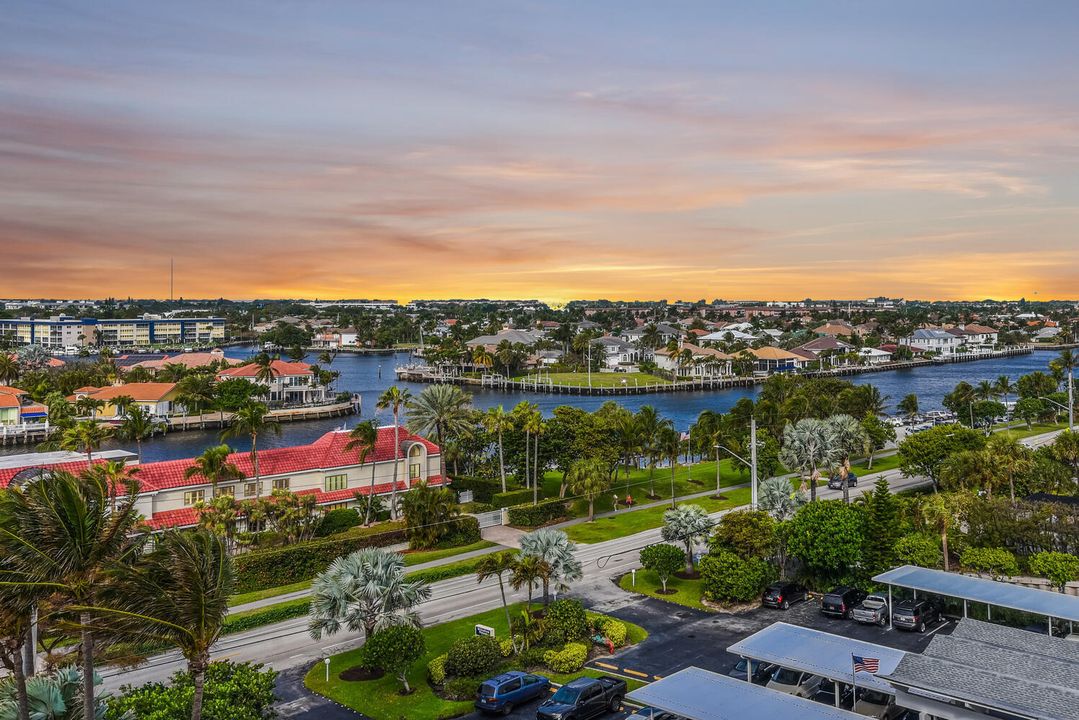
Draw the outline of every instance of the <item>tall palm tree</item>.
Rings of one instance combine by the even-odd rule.
[[[121,418],[125,416],[130,409],[135,406],[135,399],[129,395],[120,395],[113,398],[111,402],[115,409],[116,416]]]
[[[524,488],[530,487],[530,476],[531,433],[533,425],[531,418],[534,412],[538,412],[538,407],[533,403],[526,401],[520,401],[511,412],[511,415],[515,426],[519,426],[525,434],[524,480]]]
[[[79,618],[84,720],[94,720],[94,628],[93,611],[105,582],[108,569],[118,563],[132,562],[139,556],[145,537],[136,531],[141,516],[135,507],[137,484],[133,482],[114,508],[110,486],[98,475],[78,477],[62,472],[52,472],[48,478],[32,481],[21,491],[0,494],[0,530],[4,535],[4,547],[11,569],[21,574],[24,585],[51,590],[61,599],[61,606]]]
[[[1068,394],[1069,429],[1074,428],[1074,371],[1077,364],[1079,364],[1079,354],[1070,349],[1065,349],[1060,351],[1058,357],[1051,362],[1051,367],[1062,375],[1062,380],[1064,384],[1064,388]]]
[[[0,352],[0,383],[5,384],[11,384],[17,380],[21,370],[19,363],[16,356],[6,351]]]
[[[410,432],[429,437],[433,435],[440,448],[440,472],[444,479],[446,475],[445,446],[447,439],[455,437],[467,430],[470,421],[471,409],[471,396],[456,385],[444,384],[435,384],[427,387],[408,404],[409,417],[407,425]]]
[[[156,420],[153,415],[142,407],[137,405],[132,405],[117,428],[116,433],[120,439],[134,441],[137,448],[137,457],[140,463],[142,458],[142,442],[157,432],[165,430],[167,426],[165,422]]]
[[[210,659],[210,650],[222,633],[233,586],[233,571],[226,545],[218,535],[203,530],[191,531],[167,531],[159,538],[154,551],[144,556],[134,565],[119,565],[113,573],[112,581],[103,593],[103,604],[97,611],[104,616],[106,625],[123,637],[143,642],[168,644],[177,647],[186,660],[193,685],[191,720],[201,720],[205,678]]]
[[[920,506],[919,511],[925,523],[937,530],[940,534],[943,558],[943,568],[946,572],[950,570],[950,565],[948,541],[948,531],[954,523],[956,514],[955,507],[952,497],[943,493],[935,493],[925,497]]]
[[[195,373],[184,376],[177,384],[177,403],[183,406],[188,415],[197,413],[200,418],[200,426],[204,426],[203,415],[206,410],[212,408],[215,402],[214,381],[211,375],[203,373]]]
[[[103,399],[98,399],[88,396],[83,396],[77,400],[75,404],[80,414],[84,417],[88,415],[91,420],[96,420],[97,413],[104,408],[107,403]]]
[[[608,489],[610,482],[610,473],[606,462],[601,459],[584,459],[576,462],[570,468],[567,479],[569,491],[574,495],[587,499],[589,509],[588,516],[588,522],[594,522],[594,501],[600,494]]]
[[[253,359],[253,363],[257,366],[255,377],[256,382],[267,384],[271,384],[278,373],[274,367],[275,358],[264,353],[261,353]]]
[[[843,499],[846,504],[850,502],[848,480],[851,470],[851,456],[855,453],[868,454],[871,445],[869,437],[863,425],[850,415],[840,414],[829,417],[825,422],[828,426],[835,450],[838,473],[842,481],[843,493]]]
[[[518,591],[523,587],[527,588],[526,610],[530,615],[534,589],[537,582],[549,583],[552,573],[551,565],[540,556],[520,554],[515,559],[511,570],[510,585],[514,591]]]
[[[653,406],[646,405],[641,407],[637,413],[637,420],[639,425],[642,449],[648,459],[649,471],[649,496],[655,498],[654,483],[654,470],[661,453],[659,445],[660,434],[663,428],[672,425],[671,419],[661,418]]]
[[[997,394],[1003,398],[1005,404],[1007,404],[1009,396],[1016,391],[1015,385],[1007,375],[1000,375],[995,382],[994,387]]]
[[[539,578],[542,582],[545,607],[549,602],[550,582],[556,582],[559,590],[569,590],[565,582],[581,580],[582,574],[582,565],[575,555],[576,547],[564,531],[551,528],[540,528],[524,535],[519,539],[522,557],[535,556],[544,561],[546,568]]]
[[[942,487],[952,490],[983,490],[987,498],[991,499],[995,488],[1003,482],[1005,473],[1002,461],[992,451],[984,449],[962,451],[950,456],[941,466],[940,477]]]
[[[505,432],[513,429],[513,420],[510,414],[506,413],[501,405],[488,409],[481,419],[486,431],[496,435],[498,444],[500,473],[502,492],[507,492],[506,475],[505,470],[503,437]]]
[[[630,473],[630,466],[640,452],[642,443],[641,438],[640,425],[636,416],[623,408],[616,418],[615,433],[621,457],[621,468],[627,480],[627,495],[628,493],[628,481]]]
[[[975,395],[979,400],[988,401],[997,395],[997,389],[995,384],[987,380],[981,380],[975,388]]]
[[[22,574],[12,569],[10,561],[6,558],[0,558],[0,662],[13,679],[17,714],[20,720],[30,720],[30,703],[27,688],[26,666],[24,654],[34,621],[34,613],[38,603],[49,594],[49,590],[21,583]],[[7,532],[0,533],[0,552],[2,552],[8,534],[12,529],[8,527]]]
[[[410,403],[412,397],[407,388],[402,389],[396,386],[392,386],[381,394],[376,403],[376,409],[391,409],[394,421],[393,470],[393,483],[391,489],[390,511],[392,520],[398,517],[397,499],[397,484],[398,480],[400,449],[400,411]]]
[[[545,426],[542,414],[537,407],[526,417],[526,426],[532,437],[533,445],[532,459],[533,465],[533,481],[532,485],[533,493],[533,505],[538,504],[538,498],[540,481],[539,450],[539,442],[540,438],[544,433]],[[542,469],[546,470],[546,466]]]
[[[218,482],[242,479],[244,475],[235,464],[229,462],[228,458],[233,450],[226,443],[205,449],[202,454],[195,458],[191,466],[185,469],[184,476],[186,480],[196,476],[201,476],[211,484],[211,498],[217,497]]]
[[[280,423],[269,415],[269,409],[264,403],[249,401],[239,408],[234,414],[230,421],[230,425],[220,432],[222,440],[243,437],[249,437],[251,442],[250,454],[253,466],[256,495],[256,500],[261,497],[261,485],[257,447],[258,437],[268,432],[280,433]]]
[[[683,447],[680,433],[669,425],[661,429],[657,444],[662,457],[670,463],[671,473],[671,508],[676,507],[675,481],[678,463]]]
[[[1035,462],[1032,450],[1018,441],[1015,437],[1007,434],[996,434],[988,440],[986,450],[995,455],[1000,470],[1008,480],[1010,501],[1015,504],[1015,478],[1030,471],[1034,466]]]
[[[784,466],[800,473],[803,481],[803,487],[809,483],[811,501],[816,501],[817,485],[820,475],[820,468],[829,466],[836,460],[837,454],[836,446],[828,425],[824,421],[813,418],[805,418],[793,424],[788,423],[783,432],[783,445],[780,455],[780,459]]]
[[[489,577],[495,577],[499,585],[501,600],[505,614],[508,629],[512,624],[505,592],[504,575],[512,572],[517,561],[517,553],[512,551],[503,551],[485,555],[477,562],[476,571],[477,583],[481,583]],[[515,638],[511,635],[511,641],[514,645],[514,650],[517,650]]]
[[[100,447],[102,443],[114,435],[111,427],[99,424],[93,420],[82,420],[63,430],[58,445],[60,449],[76,452],[86,453],[88,463],[92,463],[92,453]]]
[[[374,420],[359,422],[349,433],[349,439],[345,446],[345,450],[356,450],[359,464],[363,465],[370,454],[374,452],[377,441],[378,431],[377,425]],[[369,501],[365,503],[365,512],[364,525],[370,525],[374,494],[375,480],[375,463],[372,464],[369,492]]]

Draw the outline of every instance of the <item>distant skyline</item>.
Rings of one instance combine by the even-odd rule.
[[[15,0],[0,15],[0,297],[169,297],[169,259],[175,256],[177,298],[536,298],[540,300],[857,297],[1062,299],[1079,297],[1079,4],[1072,2],[550,2],[516,0],[416,2],[27,2]]]

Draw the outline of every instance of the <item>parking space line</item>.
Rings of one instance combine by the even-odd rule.
[[[630,669],[624,667],[623,672],[639,677],[648,679],[647,678],[651,677],[646,673],[644,673]]]
[[[594,661],[593,664],[600,667],[612,670],[618,670],[619,668],[618,666],[598,661]]]
[[[658,681],[663,679],[663,676],[655,675],[653,675],[653,678]]]

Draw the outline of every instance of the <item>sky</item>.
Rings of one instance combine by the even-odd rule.
[[[537,298],[556,303],[572,299],[771,299],[893,297],[942,299],[1079,298],[1079,2],[824,2],[618,2],[295,0],[188,2],[13,0],[0,12],[0,297],[169,297],[169,259],[175,262],[175,295],[190,298]]]

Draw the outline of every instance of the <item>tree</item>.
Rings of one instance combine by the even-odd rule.
[[[943,560],[943,567],[946,572],[950,570],[950,562],[948,540],[949,530],[956,521],[956,505],[952,496],[939,493],[935,493],[923,499],[918,511],[925,524],[939,533]]]
[[[994,384],[994,390],[997,395],[1003,398],[1005,404],[1007,404],[1009,396],[1016,392],[1016,385],[1013,383],[1008,375],[999,375]]]
[[[663,593],[667,594],[667,583],[671,575],[683,568],[686,560],[684,551],[676,546],[665,543],[659,543],[644,547],[640,552],[640,563],[646,569],[656,573],[662,585]]]
[[[791,483],[784,477],[772,477],[760,483],[758,490],[758,507],[766,511],[777,520],[782,521],[790,518],[801,504],[801,500],[806,499],[805,494],[796,495],[792,490]]]
[[[860,510],[855,506],[837,501],[826,501],[809,503],[799,509],[785,527],[786,550],[791,556],[800,560],[805,567],[807,575],[821,587],[853,580],[853,570],[860,562],[865,541],[863,519]]]
[[[1046,403],[1041,399],[1034,397],[1022,397],[1016,402],[1013,413],[1014,417],[1021,419],[1026,423],[1028,429],[1031,429],[1033,422],[1046,415]]]
[[[909,419],[912,419],[919,414],[919,400],[916,394],[912,393],[905,396],[897,405],[897,410]]]
[[[931,536],[921,533],[912,533],[902,536],[895,542],[895,559],[897,563],[929,568],[935,568],[940,565],[942,556],[941,547],[937,540]],[[943,497],[939,494],[933,497]]]
[[[517,558],[517,552],[503,551],[485,555],[477,562],[476,569],[477,583],[481,583],[489,577],[495,577],[498,582],[502,604],[506,616],[507,628],[512,625],[505,593],[504,574],[512,574]],[[511,637],[516,651],[516,640]]]
[[[668,542],[681,542],[685,550],[686,560],[685,573],[692,576],[695,571],[693,554],[694,544],[705,541],[715,525],[715,521],[699,505],[681,505],[675,508],[669,509],[663,515],[664,524],[661,530],[661,537]]]
[[[400,450],[400,411],[408,405],[412,398],[411,393],[406,389],[399,388],[395,385],[390,387],[381,394],[376,403],[376,407],[381,410],[388,409],[392,411],[394,425],[393,470],[390,505],[391,516],[395,520],[398,516],[398,504],[397,499]]]
[[[4,686],[0,680],[0,718],[5,713],[4,696],[11,696],[11,707],[13,711],[7,714],[13,718],[17,715],[20,720],[27,720],[31,717],[24,653],[33,625],[35,609],[51,590],[19,582],[21,575],[11,570],[10,563],[5,559],[0,559],[0,661],[11,679],[11,688]],[[0,527],[0,552],[4,552],[4,541],[16,528]]]
[[[897,435],[895,427],[888,423],[881,420],[878,415],[868,414],[863,419],[861,424],[868,440],[866,447],[868,452],[867,470],[872,468],[874,457],[877,452],[884,448],[887,444],[896,440]]]
[[[510,579],[510,585],[517,592],[523,587],[527,589],[526,608],[525,613],[531,616],[531,605],[535,584],[539,582],[548,583],[552,573],[552,568],[542,557],[535,555],[526,555],[522,553],[517,556],[512,568]],[[525,648],[527,649],[529,643],[525,637]]]
[[[274,715],[275,695],[274,690],[277,673],[258,664],[217,661],[209,665],[206,674],[203,714],[207,720],[264,720]],[[110,698],[107,720],[122,720],[135,717],[140,720],[173,720],[184,717],[192,703],[193,694],[192,679],[188,672],[176,672],[167,682],[156,682],[134,687],[122,687],[122,696]]]
[[[588,522],[594,522],[594,501],[602,493],[607,490],[610,484],[610,473],[606,463],[598,459],[580,460],[573,465],[567,478],[568,488],[573,495],[584,497],[588,503]]]
[[[430,486],[424,481],[420,481],[408,493],[404,494],[401,504],[410,548],[415,549],[426,549],[434,547],[454,526],[450,521],[457,517],[460,513],[454,492],[443,486]]]
[[[722,549],[701,559],[701,581],[705,594],[712,600],[721,601],[745,602],[759,598],[765,587],[777,578],[777,567],[764,559],[753,557],[745,558],[729,550]]]
[[[985,440],[982,434],[972,429],[957,424],[936,426],[925,431],[907,436],[898,446],[899,466],[903,474],[908,477],[924,476],[933,481],[935,488],[939,488],[942,466],[949,457],[965,450],[975,450],[984,447]]]
[[[264,403],[258,402],[248,402],[235,412],[228,427],[221,432],[222,440],[246,436],[250,438],[251,444],[250,454],[253,468],[256,493],[256,499],[261,497],[261,485],[257,445],[258,437],[268,432],[280,433],[280,424],[270,416],[270,411]]]
[[[0,352],[0,384],[10,385],[18,379],[21,369],[16,356],[6,351]]]
[[[378,429],[374,419],[358,423],[349,433],[349,439],[345,446],[346,450],[356,450],[358,464],[363,465],[369,456],[374,452],[377,441]],[[376,466],[372,463],[370,483],[368,493],[369,498],[375,498],[375,482]],[[369,501],[364,508],[364,524],[370,526],[372,505]]]
[[[1079,557],[1071,553],[1047,551],[1043,551],[1036,554],[1030,558],[1029,565],[1032,572],[1049,579],[1058,590],[1063,593],[1068,583],[1079,580]]]
[[[785,427],[783,433],[783,446],[780,456],[781,461],[786,467],[799,472],[803,480],[803,489],[808,482],[811,502],[816,500],[817,486],[820,476],[820,468],[827,467],[839,459],[842,451],[837,445],[830,425],[823,421],[813,418],[806,418]]]
[[[423,633],[416,627],[409,625],[394,625],[377,631],[367,639],[363,648],[363,658],[365,663],[385,670],[395,675],[402,684],[406,694],[412,692],[407,679],[407,672],[411,667],[426,651],[426,645]]]
[[[895,544],[900,534],[899,515],[896,501],[890,490],[887,479],[882,476],[877,479],[873,491],[867,494],[865,509],[865,544],[862,567],[870,577],[875,574],[891,568],[895,563]]]
[[[312,583],[309,628],[312,638],[319,640],[325,635],[333,635],[343,628],[353,632],[363,631],[365,638],[369,638],[378,631],[394,625],[408,624],[419,628],[420,622],[414,607],[430,598],[431,590],[425,581],[409,581],[405,574],[404,561],[398,553],[381,548],[366,548],[333,560],[327,570],[317,576]]]
[[[829,417],[825,422],[828,427],[828,433],[834,453],[838,472],[842,482],[844,502],[849,502],[849,485],[848,480],[851,470],[850,458],[853,453],[863,453],[868,454],[870,450],[870,439],[862,424],[849,415],[841,414]],[[877,418],[871,413],[866,413],[870,417]]]
[[[504,433],[513,429],[513,421],[512,416],[506,413],[501,405],[487,409],[483,417],[483,424],[487,432],[494,434],[497,438],[499,458],[499,464],[502,492],[506,492],[507,490],[504,455]]]
[[[576,546],[563,531],[550,528],[542,528],[528,533],[521,537],[520,544],[522,558],[532,556],[541,559],[549,568],[548,575],[540,578],[542,582],[544,606],[549,605],[549,588],[552,581],[556,583],[558,588],[563,591],[568,590],[568,582],[580,580],[583,575],[580,561],[575,557]]]
[[[80,694],[81,678],[76,668],[60,668],[51,675],[39,674],[27,679],[25,685],[26,713],[19,709],[20,700],[18,687],[12,688],[12,683],[6,682],[7,678],[0,680],[0,720],[14,720],[18,717],[22,720],[72,720],[84,716],[83,706]],[[95,699],[96,707],[92,709],[94,715],[103,717],[107,707],[104,697]],[[15,690],[14,709],[10,699],[13,688]],[[95,686],[101,682],[100,677],[94,677]]]
[[[993,579],[997,580],[1018,575],[1019,571],[1018,561],[1013,553],[1005,548],[995,547],[967,547],[960,556],[960,563],[966,568],[973,571],[990,575]]]
[[[1008,483],[1010,500],[1014,503],[1016,499],[1015,483],[1017,478],[1024,476],[1034,467],[1035,463],[1033,451],[1008,434],[996,434],[987,441],[986,451],[995,457],[998,469]]]
[[[243,479],[243,474],[228,458],[232,451],[228,445],[223,444],[207,448],[202,454],[195,458],[191,466],[185,469],[184,476],[186,480],[196,476],[201,476],[210,483],[212,488],[211,497],[216,499],[219,482]]]
[[[140,552],[146,538],[135,531],[141,515],[135,508],[137,485],[133,483],[118,503],[113,503],[111,487],[98,476],[76,477],[68,473],[54,471],[46,478],[30,482],[21,491],[0,494],[0,528],[8,529],[3,544],[10,570],[21,575],[21,582],[27,586],[53,591],[60,600],[61,607],[77,616],[80,641],[84,720],[94,720],[94,625],[92,615],[109,569],[116,563],[133,562]]]
[[[1069,466],[1071,470],[1073,478],[1079,478],[1079,432],[1064,430],[1058,434],[1050,448],[1051,455],[1058,461]]]
[[[409,415],[408,426],[410,432],[428,437],[433,436],[440,448],[444,448],[446,440],[467,431],[471,423],[471,395],[463,391],[458,386],[446,384],[437,384],[426,387],[408,406]],[[441,466],[440,473],[444,479],[446,475],[445,453],[440,454]]]
[[[205,410],[212,408],[216,398],[213,377],[205,373],[195,373],[184,376],[177,384],[177,403],[183,406],[187,414],[198,414],[200,418],[200,426],[204,426],[203,417]]]
[[[201,720],[206,674],[210,661],[210,649],[222,633],[233,586],[232,566],[225,543],[214,533],[199,531],[167,531],[159,538],[155,549],[133,565],[120,565],[113,572],[112,581],[103,592],[103,607],[97,611],[105,616],[106,626],[121,637],[132,641],[152,644],[161,643],[177,647],[187,662],[194,689],[191,713],[191,720]]]
[[[63,429],[58,445],[60,449],[76,452],[81,452],[86,455],[88,464],[93,462],[92,453],[100,447],[103,442],[111,437],[113,433],[111,427],[99,424],[93,420],[80,420],[72,426]]]
[[[140,464],[142,459],[142,442],[157,432],[163,432],[167,427],[166,423],[156,420],[150,412],[137,405],[132,405],[125,414],[116,432],[118,439],[135,441],[137,449],[137,457]]]
[[[637,413],[637,421],[639,426],[642,449],[648,459],[649,475],[649,498],[655,498],[654,481],[654,472],[656,464],[662,453],[660,442],[663,429],[672,426],[671,420],[660,417],[654,407],[646,405],[640,408]]]
[[[778,523],[769,513],[762,510],[739,510],[728,513],[721,517],[710,540],[711,550],[727,549],[743,557],[753,557],[768,558],[774,555],[778,547]]]
[[[1020,398],[1039,398],[1052,393],[1057,389],[1057,382],[1049,375],[1042,372],[1034,372],[1021,376],[1016,383],[1016,390]]]

